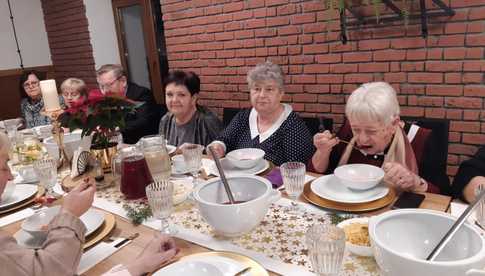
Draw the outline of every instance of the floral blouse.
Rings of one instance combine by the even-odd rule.
[[[20,105],[22,117],[25,119],[26,124],[26,128],[32,128],[37,126],[50,124],[51,120],[47,117],[40,114],[40,112],[44,107],[44,103],[42,98],[40,101],[34,102],[29,101],[29,98],[23,98]],[[59,95],[59,100],[62,108],[64,105],[63,98]]]

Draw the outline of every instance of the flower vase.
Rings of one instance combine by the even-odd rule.
[[[101,165],[102,168],[105,173],[110,173],[112,168],[111,167],[111,163],[112,158],[116,155],[117,151],[117,143],[110,143],[107,148],[99,145],[92,145],[90,151],[91,153],[95,159],[100,161]]]

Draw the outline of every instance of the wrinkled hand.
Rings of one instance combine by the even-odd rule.
[[[179,251],[175,244],[174,240],[169,236],[163,234],[151,240],[142,252],[138,257],[132,264],[127,266],[129,272],[133,275],[141,275],[145,273],[153,272],[163,264],[168,261],[172,259]]]
[[[409,170],[404,166],[398,163],[393,162],[389,162],[384,164],[383,168],[385,172],[384,181],[396,188],[400,190],[411,191],[415,191],[417,187],[419,187],[421,183],[420,177],[415,174]]]
[[[224,151],[224,147],[221,145],[217,143],[212,143],[214,144],[210,144],[207,149],[207,153],[212,160],[212,154],[210,152],[209,147],[212,148],[212,149],[217,157],[220,158],[224,157],[225,153]]]
[[[339,143],[339,142],[338,138],[333,136],[330,132],[330,131],[327,130],[321,133],[317,133],[313,138],[313,142],[318,151],[320,151],[323,153],[330,153],[333,147]]]
[[[93,178],[85,178],[84,181],[67,194],[64,198],[61,210],[66,211],[74,215],[79,217],[87,211],[92,205],[93,200],[96,189],[96,186]]]

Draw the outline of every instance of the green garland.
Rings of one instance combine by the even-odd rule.
[[[128,217],[134,225],[138,225],[142,223],[148,218],[152,216],[152,212],[150,206],[148,205],[143,205],[145,206],[138,208],[140,209],[136,209],[132,207],[127,204],[124,204],[123,207],[127,212]]]

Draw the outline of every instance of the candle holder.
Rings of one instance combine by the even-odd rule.
[[[58,120],[60,115],[64,112],[61,108],[60,110],[49,111],[41,110],[41,114],[50,118],[53,127],[52,130],[53,137],[59,149],[59,158],[57,167],[61,170],[66,169],[70,169],[71,165],[71,160],[67,157],[63,140],[64,140],[64,130],[61,126],[61,122]]]

